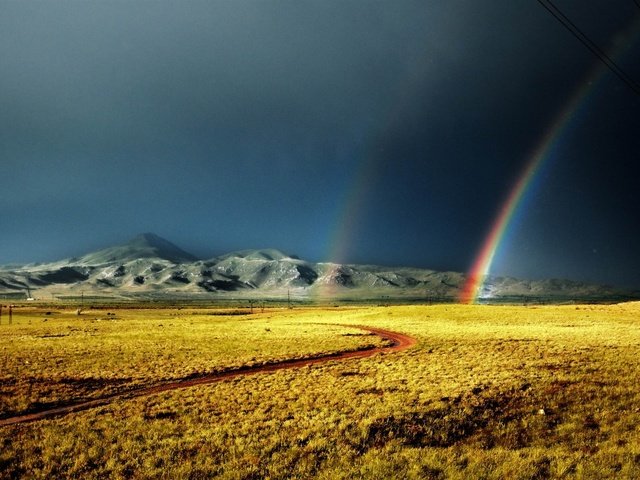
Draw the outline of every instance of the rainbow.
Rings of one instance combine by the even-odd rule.
[[[355,234],[357,220],[361,215],[368,197],[380,173],[380,161],[376,152],[383,146],[380,142],[386,132],[394,129],[404,110],[410,106],[414,93],[422,88],[422,78],[428,62],[426,56],[422,65],[416,65],[398,88],[395,100],[390,103],[385,120],[364,136],[362,150],[350,183],[341,202],[337,203],[335,223],[329,231],[327,258],[329,265],[326,275],[330,277],[336,274],[338,266],[346,260]],[[459,299],[465,303],[473,303],[479,298],[486,278],[489,273],[494,257],[517,210],[541,170],[545,160],[551,153],[585,99],[608,69],[599,62],[590,72],[582,86],[570,99],[552,124],[537,147],[531,155],[526,167],[505,201],[471,268]],[[336,292],[332,284],[321,285],[316,293],[322,296],[331,296]],[[630,29],[634,41],[640,30],[640,16]],[[629,46],[635,42],[630,40]]]
[[[472,265],[459,298],[462,303],[475,303],[481,294],[485,280],[489,274],[492,263],[508,228],[516,212],[537,176],[546,159],[550,157],[552,152],[581,103],[591,90],[593,82],[589,80],[572,98],[558,116],[546,133],[539,145],[531,155],[525,168],[502,205],[483,244]]]
[[[400,80],[394,95],[390,98],[386,107],[386,114],[382,116],[380,122],[370,125],[362,138],[359,153],[353,173],[341,202],[337,203],[334,226],[328,230],[329,236],[327,243],[328,250],[325,256],[329,265],[325,275],[334,278],[340,265],[348,260],[349,250],[354,245],[354,238],[357,233],[357,220],[361,218],[369,197],[380,175],[383,158],[379,153],[383,149],[387,133],[395,131],[403,118],[406,110],[413,108],[413,98],[423,87],[424,72],[430,67],[429,58],[425,56],[422,61],[415,64],[405,77]],[[329,283],[318,288],[317,295],[324,297],[333,297],[336,291],[335,286]]]
[[[534,184],[547,159],[551,157],[555,147],[589,95],[605,75],[607,68],[604,64],[598,62],[589,73],[579,89],[572,96],[557,116],[542,138],[537,147],[530,156],[526,166],[501,207],[470,269],[459,297],[461,303],[476,303],[482,296],[484,284],[490,272],[492,264],[516,213]],[[637,33],[640,22],[636,21],[632,28]],[[615,57],[619,56],[622,52],[616,52]],[[631,41],[629,45],[635,43]]]
[[[355,172],[351,187],[346,193],[343,201],[338,204],[340,208],[336,218],[336,223],[331,231],[335,233],[329,243],[330,248],[327,255],[328,261],[328,267],[325,274],[328,278],[332,279],[337,275],[340,265],[347,260],[349,247],[353,244],[353,238],[356,232],[354,226],[358,218],[360,218],[370,191],[375,182],[378,175],[378,165],[375,156],[362,156]],[[323,285],[316,291],[316,295],[323,298],[333,298],[336,293],[336,285],[328,283]]]

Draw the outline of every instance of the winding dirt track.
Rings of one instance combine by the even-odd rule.
[[[391,342],[389,346],[365,349],[324,355],[308,359],[299,359],[285,360],[269,364],[251,367],[246,367],[199,377],[173,381],[150,387],[145,387],[93,400],[88,400],[27,414],[0,419],[0,427],[35,421],[89,409],[109,404],[117,400],[134,398],[193,386],[210,384],[232,378],[260,373],[272,372],[285,369],[298,368],[330,361],[369,357],[382,352],[396,352],[407,349],[415,345],[416,340],[408,335],[383,329],[357,325],[343,325],[364,330],[379,336]]]

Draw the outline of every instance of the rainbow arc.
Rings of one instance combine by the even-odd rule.
[[[567,128],[584,106],[589,96],[605,75],[608,70],[606,65],[598,62],[589,73],[580,87],[567,102],[530,156],[526,166],[501,207],[469,271],[464,285],[459,297],[460,303],[475,303],[482,298],[485,283],[490,273],[493,262],[502,244],[515,216],[532,190],[543,168],[554,155],[554,151]],[[628,42],[627,48],[633,45],[640,28],[640,19],[632,27],[633,34],[632,41]],[[621,56],[622,49],[613,56]]]

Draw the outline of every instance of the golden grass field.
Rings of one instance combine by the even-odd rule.
[[[640,303],[613,305],[517,306],[434,305],[428,306],[269,309],[245,315],[225,315],[223,310],[200,308],[117,308],[77,312],[60,306],[21,306],[15,309],[11,326],[5,308],[0,327],[0,418],[173,380],[240,367],[383,344],[384,340],[347,325],[365,325],[398,331],[415,337],[419,343],[409,350],[241,377],[215,383],[129,399],[117,398],[110,404],[54,418],[0,428],[0,478],[223,478],[227,479],[292,478],[412,478],[445,479],[640,478],[640,388],[637,383],[640,353]]]

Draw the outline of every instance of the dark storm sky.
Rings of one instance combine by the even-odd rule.
[[[199,256],[208,257],[236,249],[274,247],[312,261],[330,260],[337,239],[349,239],[337,260],[467,271],[509,190],[559,112],[586,80],[598,60],[534,0],[360,1],[28,1],[0,0],[0,263],[56,260],[125,241],[143,231],[155,232]],[[640,97],[609,72],[594,87],[566,129],[496,259],[492,273],[527,278],[558,277],[640,287],[640,205],[638,154],[640,147]],[[619,52],[615,62],[640,83],[639,7],[631,0],[556,0],[556,4],[605,52]]]

